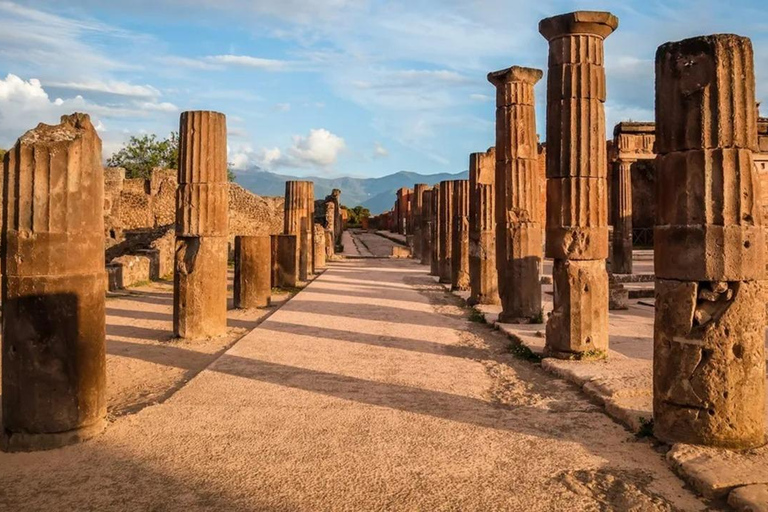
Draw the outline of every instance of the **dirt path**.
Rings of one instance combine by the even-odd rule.
[[[37,454],[0,454],[0,510],[411,510],[703,510],[701,503],[685,489],[650,444],[636,440],[569,385],[548,376],[529,363],[507,353],[508,341],[485,326],[469,322],[465,311],[412,261],[370,259],[331,264],[330,269],[236,344],[165,402],[116,419],[104,435],[83,445]],[[166,367],[183,366],[189,350],[186,346],[149,349],[133,356]]]

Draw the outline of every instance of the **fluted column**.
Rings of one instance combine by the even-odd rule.
[[[452,225],[451,276],[451,290],[468,290],[470,285],[469,276],[469,180],[453,180]]]
[[[453,234],[453,200],[454,182],[450,180],[440,182],[439,201],[439,224],[438,228],[439,250],[438,256],[439,262],[439,282],[448,284],[452,283],[452,252],[453,244],[452,240]]]
[[[546,351],[549,355],[566,358],[605,358],[608,348],[608,279],[605,264],[608,251],[607,192],[607,162],[604,103],[606,98],[604,59],[604,39],[618,27],[618,18],[607,12],[580,11],[541,20],[539,31],[549,42],[547,97],[547,209],[546,254],[553,259],[554,307],[546,325]]]
[[[424,200],[423,195],[428,187],[426,184],[415,184],[412,199],[412,210],[413,228],[412,232],[413,236],[413,258],[421,261],[422,253],[422,209]]]
[[[423,192],[422,201],[421,230],[421,254],[420,263],[423,265],[430,265],[432,256],[432,236],[431,231],[433,220],[433,205],[435,192],[433,188],[429,188]]]
[[[308,274],[316,274],[315,238],[314,221],[315,208],[314,187],[314,182],[310,182],[307,191],[306,206],[307,210],[306,217],[307,221],[304,225],[304,239],[307,247],[308,261]]]
[[[54,126],[41,124],[21,137],[7,154],[4,164],[4,233],[2,291],[2,418],[8,451],[25,451],[55,448],[86,439],[101,431],[106,426],[105,285],[103,199],[104,180],[101,156],[101,141],[86,113],[61,117],[61,124]]]
[[[312,182],[304,181],[287,181],[285,187],[284,220],[284,234],[296,235],[296,267],[298,271],[298,277],[300,281],[307,281],[311,272],[312,256],[309,233],[308,203],[312,189]]]
[[[485,153],[474,153],[470,155],[469,168],[469,242],[470,304],[499,304],[496,262],[495,180],[496,155],[493,146]]]
[[[430,275],[436,276],[440,276],[440,263],[441,249],[440,245],[441,201],[441,186],[438,184],[433,187],[432,215],[431,236],[432,241],[430,263]]]
[[[654,341],[654,433],[660,440],[742,449],[756,447],[765,443],[765,249],[759,181],[753,162],[753,152],[758,150],[753,53],[750,39],[734,35],[712,35],[661,45],[656,55],[657,168],[655,246],[656,291]]]
[[[228,230],[228,203],[226,117],[221,113],[206,111],[190,111],[182,113],[180,118],[178,188],[176,206],[176,255],[174,273],[174,333],[181,338],[199,338],[226,334]]]
[[[542,255],[542,238],[540,195],[541,186],[538,165],[538,146],[536,129],[534,85],[542,78],[542,70],[516,66],[488,74],[488,79],[497,89],[496,130],[496,167],[495,171],[496,191],[496,263],[498,274],[499,292],[502,308],[499,318],[501,322],[514,323],[540,321],[542,313],[540,276]]]
[[[631,176],[632,160],[618,160],[613,168],[612,191],[613,226],[613,246],[611,266],[613,273],[622,274],[632,274],[632,252],[633,248],[632,233],[632,191]]]

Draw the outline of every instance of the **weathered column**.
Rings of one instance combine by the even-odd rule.
[[[432,209],[431,217],[430,236],[431,240],[430,257],[430,275],[436,276],[440,276],[440,253],[441,253],[439,236],[440,226],[440,184],[433,186],[431,210]]]
[[[454,182],[450,180],[440,182],[439,201],[439,224],[438,229],[439,251],[438,257],[439,261],[439,282],[444,283],[452,283],[452,252],[453,244],[452,240],[453,232],[453,200]]]
[[[430,232],[431,220],[431,209],[433,192],[433,188],[427,188],[422,195],[422,203],[421,226],[420,232],[421,246],[420,264],[425,265],[430,265],[431,257],[431,236]]]
[[[411,190],[407,188],[402,188],[397,191],[398,226],[398,233],[404,235],[410,234],[410,227],[408,224],[409,209]]]
[[[314,254],[315,272],[326,267],[326,243],[325,230],[322,224],[316,223],[314,225]]]
[[[314,219],[314,183],[310,181],[307,188],[306,209],[306,223],[303,224],[305,230],[304,239],[307,246],[308,262],[308,274],[315,274],[316,272],[315,264]]]
[[[104,180],[101,156],[101,141],[86,113],[61,117],[61,124],[54,126],[40,124],[22,136],[5,157],[3,177],[5,184],[3,202],[5,222],[4,233],[2,291],[2,415],[6,449],[10,451],[25,451],[55,448],[84,440],[102,431],[105,426],[106,406],[104,222],[103,218]]]
[[[498,283],[496,264],[495,179],[496,155],[493,146],[485,153],[474,153],[470,155],[469,170],[469,267],[471,296],[469,300],[470,304],[499,304]]]
[[[741,449],[759,446],[765,443],[765,366],[764,343],[765,313],[765,258],[759,183],[753,163],[753,151],[758,151],[753,54],[750,39],[733,35],[712,35],[661,45],[656,54],[657,165],[655,251],[656,292],[654,342],[654,434],[661,440]]]
[[[276,253],[275,257],[276,263],[276,275],[275,286],[280,287],[296,287],[300,281],[299,276],[299,261],[298,236],[294,234],[281,234],[276,236]]]
[[[421,260],[422,256],[422,221],[423,211],[422,213],[424,199],[423,196],[428,187],[426,184],[415,184],[412,199],[412,210],[413,228],[412,233],[414,236],[413,247],[413,251],[412,255],[414,259]]]
[[[265,307],[269,305],[271,294],[271,236],[235,236],[235,247],[234,296],[234,307],[243,309]]]
[[[326,261],[332,258],[335,254],[335,228],[336,208],[334,202],[327,197],[326,198],[325,208],[326,234],[325,233],[326,241]]]
[[[615,274],[632,274],[632,252],[633,248],[632,233],[632,201],[631,168],[634,161],[622,159],[616,162],[612,174],[612,188],[613,232],[611,269]]]
[[[308,202],[310,195],[310,188],[311,182],[305,181],[287,181],[285,188],[284,219],[284,234],[290,234],[295,235],[297,239],[298,269],[298,277],[300,281],[307,281],[311,272],[311,253],[310,240],[308,236],[309,231],[308,208]]]
[[[174,278],[174,334],[183,338],[199,338],[226,334],[228,231],[228,202],[226,118],[223,114],[209,111],[190,111],[182,113],[180,118],[178,186],[176,204],[176,248]]]
[[[546,254],[553,259],[554,309],[546,325],[546,353],[563,358],[606,357],[608,348],[608,280],[605,263],[608,252],[607,200],[607,162],[604,105],[606,97],[603,40],[617,28],[619,19],[607,12],[579,11],[542,20],[539,26],[540,33],[549,41],[549,64],[547,92],[547,215]]]
[[[452,290],[468,290],[470,286],[469,273],[469,180],[453,180],[452,222],[451,285]]]

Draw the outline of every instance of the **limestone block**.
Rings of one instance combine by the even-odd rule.
[[[243,309],[265,307],[270,304],[271,292],[271,240],[269,236],[237,236],[235,242],[234,297],[234,307]]]
[[[695,226],[655,226],[654,231],[654,267],[657,277],[693,281],[728,281],[758,279],[763,279],[765,274],[765,235],[762,227],[699,225]]]
[[[719,34],[693,38],[661,45],[656,52],[656,75],[657,149],[660,154],[686,150],[726,148],[737,148],[758,151],[757,117],[752,43],[748,38],[730,34]]]
[[[728,497],[728,504],[737,511],[744,512],[768,512],[768,484],[756,484],[743,486],[736,489],[731,492]]]
[[[656,191],[657,202],[656,211],[656,225],[688,225],[711,224],[723,226],[758,226],[762,224],[762,213],[760,209],[760,184],[754,165],[752,151],[726,148],[710,150],[692,150],[657,156]]]
[[[738,449],[755,447],[765,443],[765,357],[764,353],[765,299],[764,283],[760,281],[728,282],[693,282],[657,279],[656,286],[654,341],[654,433],[657,438],[669,442],[680,442]]]
[[[554,295],[554,308],[547,322],[546,329],[546,353],[553,356],[563,358],[588,356],[595,357],[605,357],[608,349],[608,277],[603,260],[583,261],[555,260],[553,267]]]
[[[125,255],[114,259],[110,263],[122,266],[120,273],[121,281],[118,287],[124,288],[133,286],[139,283],[146,283],[151,280],[151,270],[152,262],[149,257],[142,255]]]
[[[547,179],[547,222],[546,253],[548,257],[560,259],[589,260],[606,258],[608,254],[607,197],[606,179],[578,178]]]
[[[222,335],[226,333],[227,291],[227,266],[228,246],[227,237],[177,237],[174,279],[174,334],[179,337],[195,339]]]

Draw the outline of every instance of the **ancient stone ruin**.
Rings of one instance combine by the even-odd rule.
[[[438,234],[437,255],[439,270],[439,281],[442,283],[452,283],[452,277],[453,224],[453,216],[454,182],[450,180],[446,180],[441,182],[439,186],[438,215]]]
[[[272,245],[270,236],[263,235],[261,236],[239,236],[235,238],[234,295],[234,307],[243,309],[264,307],[268,306],[270,302],[272,283],[271,275]]]
[[[495,148],[491,148],[485,153],[474,153],[470,155],[469,172],[469,244],[470,304],[499,304],[497,269],[496,265],[495,176],[496,161]]]
[[[656,54],[656,125],[658,155],[657,222],[655,230],[656,314],[654,342],[654,434],[662,440],[738,448],[756,447],[765,443],[765,245],[759,198],[759,185],[753,161],[753,151],[758,151],[753,54],[750,39],[733,35],[714,35],[661,45]]]
[[[608,280],[605,263],[608,252],[607,200],[607,166],[604,107],[606,97],[603,41],[618,27],[618,19],[610,13],[581,11],[541,20],[539,31],[549,42],[549,59],[547,93],[547,209],[546,256],[553,258],[554,309],[547,322],[546,333],[547,353],[556,357],[606,357],[608,346]]]
[[[469,180],[453,180],[452,216],[452,232],[451,239],[452,243],[451,258],[451,290],[469,290],[469,283]]]

